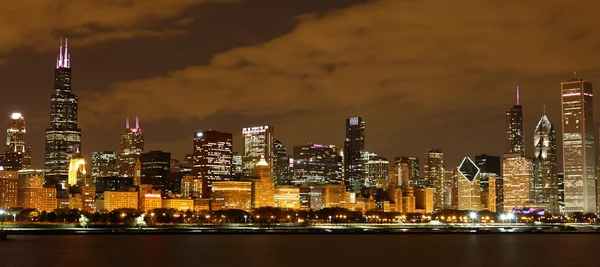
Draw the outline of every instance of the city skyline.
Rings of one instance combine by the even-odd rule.
[[[287,90],[293,95],[305,83],[276,75],[277,86],[265,86],[265,75],[256,76],[256,82],[242,81],[231,71],[230,80],[240,82],[237,88],[216,91],[226,93],[229,100],[219,105],[182,105],[177,108],[170,103],[186,103],[159,97],[134,101],[126,96],[117,109],[109,108],[106,101],[106,97],[117,99],[117,91],[131,95],[143,79],[148,81],[147,87],[157,91],[153,77],[164,76],[176,84],[183,70],[189,67],[190,73],[218,71],[220,64],[246,58],[260,66],[279,66],[270,59],[258,62],[265,49],[255,44],[264,42],[273,47],[290,46],[293,51],[301,49],[289,38],[311,41],[310,51],[329,48],[318,44],[317,40],[330,41],[339,46],[337,37],[319,35],[327,26],[334,27],[357,16],[369,21],[386,14],[406,17],[407,7],[430,11],[420,14],[422,18],[445,17],[450,24],[431,19],[421,22],[433,26],[427,38],[435,38],[445,26],[466,24],[462,16],[447,17],[443,1],[435,9],[419,7],[420,3],[397,3],[393,1],[380,1],[363,4],[361,0],[304,1],[297,5],[286,5],[287,0],[254,2],[185,4],[162,7],[172,12],[164,20],[190,17],[196,19],[176,28],[185,32],[171,36],[155,26],[141,21],[135,28],[157,30],[159,36],[118,38],[93,31],[78,37],[70,32],[77,24],[61,25],[61,36],[68,36],[74,69],[74,87],[80,98],[80,122],[85,142],[84,155],[89,160],[92,151],[117,150],[115,130],[127,116],[139,115],[144,121],[148,150],[168,148],[180,160],[189,150],[189,136],[192,132],[213,129],[234,133],[234,141],[240,141],[238,129],[253,125],[274,125],[280,140],[287,145],[314,143],[333,144],[342,148],[343,131],[339,131],[340,119],[359,115],[369,122],[369,135],[380,137],[369,144],[369,149],[389,159],[398,155],[419,156],[430,147],[445,149],[447,165],[458,165],[464,156],[480,154],[501,155],[504,151],[503,144],[489,143],[487,139],[499,140],[503,135],[497,121],[502,120],[503,108],[514,103],[514,91],[517,84],[521,89],[521,101],[525,108],[525,140],[530,140],[532,127],[539,119],[545,104],[549,121],[560,122],[560,107],[557,83],[568,79],[573,71],[591,81],[598,81],[598,64],[585,56],[596,51],[582,42],[563,42],[570,32],[589,32],[587,27],[571,18],[555,12],[560,4],[553,0],[536,9],[536,15],[519,16],[516,22],[524,31],[515,36],[514,30],[500,47],[494,36],[506,33],[505,24],[515,19],[514,9],[529,10],[534,3],[520,3],[510,9],[511,16],[488,16],[492,10],[501,14],[509,11],[492,8],[485,0],[477,7],[454,6],[459,12],[477,8],[477,20],[492,19],[490,30],[470,29],[456,32],[454,38],[444,35],[449,50],[437,52],[426,44],[431,41],[405,28],[405,22],[394,20],[378,23],[366,29],[368,34],[396,36],[398,41],[356,37],[354,32],[342,34],[356,43],[367,42],[366,47],[376,47],[392,61],[403,63],[397,66],[377,61],[373,68],[385,69],[373,75],[355,57],[364,58],[363,51],[344,48],[337,53],[365,73],[365,83],[344,84],[349,77],[344,66],[322,77],[332,85],[314,84],[317,93],[322,92],[327,95],[299,94],[291,110],[270,103],[264,110],[253,102],[239,105],[243,99],[251,99],[241,92],[253,92],[262,97],[267,90],[279,92],[264,99],[273,100]],[[34,150],[34,168],[39,168],[43,145],[43,130],[46,126],[49,89],[52,73],[43,62],[54,61],[59,36],[39,32],[35,39],[26,38],[2,55],[0,78],[8,89],[6,97],[15,100],[0,107],[0,115],[20,111],[28,120],[28,137]],[[217,14],[229,13],[258,17],[251,12],[269,6],[273,12],[247,23],[231,17],[231,23],[211,23],[223,21]],[[469,59],[436,61],[430,60],[476,50],[473,46],[482,48],[483,52],[494,51],[497,55]],[[288,56],[282,52],[276,55],[284,62],[295,62],[311,67],[300,56],[288,50]],[[338,66],[339,58],[319,58],[317,62],[324,66]],[[190,88],[223,87],[193,79]],[[151,99],[158,101],[160,114],[143,106]],[[457,41],[468,36],[481,36],[471,46]],[[322,19],[306,18],[294,20],[297,16],[310,13],[322,14]],[[534,24],[555,25],[562,20],[566,28],[539,27]],[[419,133],[444,132],[447,136],[443,139]],[[91,18],[104,25],[111,16]],[[593,10],[595,3],[582,3],[582,9]],[[200,14],[206,8],[214,8],[215,15]],[[206,30],[205,24],[221,25],[214,30]],[[34,51],[26,43],[33,40],[38,42]],[[229,80],[220,72],[214,74],[218,80]],[[189,8],[190,15],[183,15],[178,8]],[[540,40],[555,38],[561,39],[551,44]],[[479,145],[459,151],[472,141]],[[139,21],[139,13],[133,13],[130,21]],[[466,94],[477,102],[461,101]],[[115,7],[107,6],[103,12],[115,12]],[[180,86],[168,86],[175,92],[181,92]],[[308,99],[328,99],[323,104]],[[245,31],[254,38],[236,35]],[[526,151],[531,151],[531,142],[525,142]],[[355,97],[346,97],[344,92],[356,93]],[[482,129],[478,135],[473,134],[472,128]],[[23,79],[23,72],[36,79]],[[383,46],[399,41],[404,45]],[[255,50],[259,58],[247,56]],[[374,95],[365,96],[359,88]],[[387,125],[394,118],[397,126]],[[266,88],[258,91],[252,84]],[[592,38],[593,34],[585,35],[581,39]],[[586,25],[594,26],[598,22],[592,21]],[[241,151],[239,143],[233,150]],[[415,59],[419,54],[428,58]],[[550,20],[553,15],[562,19]],[[574,58],[572,51],[580,51]],[[562,127],[557,123],[557,134]],[[308,35],[313,31],[319,36]],[[333,95],[337,101],[329,101]],[[396,116],[407,113],[411,116]]]

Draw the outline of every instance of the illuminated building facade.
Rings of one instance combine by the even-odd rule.
[[[458,209],[458,176],[456,172],[455,168],[448,167],[444,166],[443,190],[443,205],[444,209]]]
[[[232,162],[232,176],[234,176],[240,178],[243,176],[243,169],[242,156],[240,155],[236,152],[233,153]]]
[[[231,175],[232,170],[233,150],[233,134],[210,130],[202,132],[196,132],[194,135],[194,146],[192,174],[202,179],[203,185],[202,191],[205,198],[210,198],[211,186],[213,181],[220,181]]]
[[[390,166],[389,162],[386,158],[377,156],[369,156],[366,160],[364,165],[365,171],[365,187],[370,188],[378,188],[387,190],[390,181],[390,172],[389,174]]]
[[[413,187],[406,187],[403,193],[402,202],[402,211],[405,213],[414,213],[416,210],[416,200]]]
[[[31,168],[31,147],[26,145],[25,141],[26,127],[26,122],[21,113],[13,113],[8,121],[7,129],[6,144],[4,150],[5,163],[1,163],[4,167],[4,169],[14,170],[29,169]]]
[[[253,175],[254,169],[257,164],[263,156],[269,165],[269,166],[273,166],[273,145],[274,141],[273,132],[273,127],[269,126],[260,126],[254,127],[243,128],[242,132],[243,144],[243,157],[242,161],[243,165],[243,173],[245,177],[249,177]]]
[[[534,158],[535,162],[531,196],[534,202],[539,203],[548,203],[550,208],[549,212],[552,214],[559,214],[558,195],[557,160],[557,148],[555,131],[553,126],[545,115],[543,115],[536,127],[534,134]]]
[[[523,111],[522,107],[520,103],[520,94],[519,89],[517,86],[516,95],[516,104],[510,107],[507,107],[506,114],[506,132],[508,153],[519,153],[524,155],[524,141],[523,118]]]
[[[482,209],[482,201],[481,197],[482,195],[480,177],[480,169],[469,157],[465,157],[462,162],[458,169],[459,178],[458,179],[458,210],[465,210],[478,211]]]
[[[94,186],[87,185],[85,186],[81,186],[82,210],[87,212],[94,213],[96,210],[96,202],[95,204],[96,198],[96,187]]]
[[[252,199],[252,182],[240,181],[214,181],[211,196],[213,210],[226,209],[239,209],[247,211],[251,211]]]
[[[139,119],[140,118],[136,117],[135,129],[130,127],[129,119],[126,119],[126,126],[125,130],[121,136],[120,143],[120,150],[117,161],[118,163],[119,175],[126,177],[132,177],[134,174],[134,170],[136,162],[144,151],[144,137],[141,127],[140,129]]]
[[[163,189],[167,188],[168,184],[168,179],[170,172],[170,166],[171,154],[167,152],[159,151],[151,151],[146,153],[142,153],[140,157],[141,167],[141,184],[151,184],[154,188]]]
[[[70,56],[68,49],[67,41],[65,39],[64,54],[62,43],[61,44],[55,71],[54,84],[54,90],[51,98],[50,125],[46,130],[45,143],[45,175],[46,183],[51,184],[66,184],[68,177],[68,170],[70,159],[81,151],[81,129],[78,128],[78,99],[76,95],[72,93],[71,86],[71,75]]]
[[[565,212],[564,193],[564,175],[563,173],[559,173],[557,174],[558,194],[558,199],[559,213],[564,214]]]
[[[283,185],[291,183],[293,177],[292,172],[292,168],[290,165],[290,158],[287,153],[287,149],[280,140],[275,139],[273,146],[273,157],[274,155],[273,164],[273,178],[276,184]]]
[[[434,206],[435,192],[434,188],[414,188],[415,206],[415,211],[421,213],[432,213],[434,210]]]
[[[142,192],[140,192],[141,197],[140,198],[139,202],[140,210],[146,213],[151,211],[155,209],[159,209],[163,207],[163,204],[161,194],[156,194],[148,193],[142,194]]]
[[[443,165],[443,153],[441,149],[431,149],[425,153],[424,162],[424,178],[425,186],[434,189],[434,210],[439,210],[443,209]]]
[[[181,211],[193,211],[194,209],[194,200],[190,198],[171,198],[169,199],[163,199],[162,202],[162,207],[166,209],[173,209]]]
[[[308,184],[304,185],[301,185],[299,189],[300,189],[300,204],[301,208],[305,209],[309,209],[318,210],[324,208],[323,199],[323,192],[324,190],[322,186],[319,186]]]
[[[50,185],[48,186],[44,186],[42,190],[42,204],[41,211],[52,212],[58,208],[57,197],[57,190],[55,186]]]
[[[182,197],[202,198],[202,179],[196,178],[196,176],[192,175],[185,175],[182,177],[181,184],[181,193]]]
[[[105,191],[122,191],[131,189],[134,186],[132,177],[101,177],[96,180],[95,186],[96,188],[96,192],[101,193]]]
[[[265,159],[261,157],[261,159],[255,167],[255,176],[258,178],[253,180],[252,185],[252,208],[255,209],[263,207],[275,207],[275,184],[271,177],[270,167],[268,165]]]
[[[513,208],[522,208],[532,202],[530,194],[531,192],[531,184],[533,173],[533,160],[524,156],[520,153],[514,153],[510,154],[504,154],[503,165],[503,183],[504,205],[504,211],[512,211]]]
[[[344,208],[346,203],[345,198],[346,186],[343,184],[328,184],[323,186],[323,191],[322,195],[323,199],[322,201],[324,208],[340,207]]]
[[[118,176],[119,174],[117,162],[117,156],[115,152],[111,151],[102,151],[98,152],[92,152],[92,165],[91,170],[92,184],[94,184],[96,179],[100,177]]]
[[[119,209],[138,209],[138,192],[134,191],[105,191],[102,195],[101,194],[102,198],[96,200],[96,209],[100,212],[108,212]]]
[[[299,184],[322,183],[341,183],[341,169],[339,165],[339,160],[338,151],[336,147],[332,145],[310,144],[300,146],[295,146],[293,159],[294,161],[293,167],[294,179],[294,183]]]
[[[42,170],[21,170],[18,174],[19,178],[18,187],[18,206],[27,209],[42,209],[44,197],[43,198],[44,179],[44,175]]]
[[[86,175],[85,162],[84,158],[78,156],[74,156],[76,157],[71,158],[68,171],[68,185],[72,186],[74,185],[78,185],[80,186],[85,185],[85,179]]]
[[[364,160],[363,155],[366,149],[365,142],[365,122],[362,117],[352,117],[346,119],[346,138],[344,144],[344,179],[346,187],[351,191],[360,192],[364,185],[365,176],[364,171]]]
[[[406,165],[408,178],[408,185],[404,186],[417,187],[424,187],[425,183],[420,175],[419,158],[417,157],[397,157],[395,160],[397,165]]]
[[[18,198],[18,192],[19,178],[18,171],[14,170],[0,170],[0,208],[15,208],[19,207]]]
[[[296,187],[276,187],[275,190],[275,197],[274,195],[275,203],[275,207],[287,209],[300,209],[300,189]]]
[[[595,169],[596,160],[595,156],[594,139],[593,94],[592,83],[582,79],[573,79],[569,81],[561,83],[562,123],[564,184],[565,208],[566,213],[580,212],[587,213],[596,213],[596,192]]]

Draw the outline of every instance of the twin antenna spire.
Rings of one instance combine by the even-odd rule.
[[[516,92],[516,105],[519,106],[520,104],[520,90],[518,86],[517,85]]]
[[[63,51],[63,40],[61,37],[60,43],[59,54],[57,57],[57,63],[56,68],[70,68],[70,55],[68,52],[68,40],[69,39],[65,38],[64,47],[64,54]]]
[[[139,129],[140,128],[139,125],[139,118],[140,117],[136,116],[136,125],[135,129]],[[130,129],[130,124],[128,116],[126,119],[126,129]]]

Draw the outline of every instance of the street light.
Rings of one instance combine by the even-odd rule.
[[[475,212],[471,212],[470,214],[470,218],[471,218],[473,224],[475,224],[475,220],[477,219],[477,214]]]

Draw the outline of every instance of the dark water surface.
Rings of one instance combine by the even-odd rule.
[[[487,267],[508,266],[600,266],[600,235],[549,235],[397,235],[390,235],[82,235],[12,236],[10,240],[0,242],[0,267],[59,266],[63,267],[162,266],[327,266],[353,267],[358,266],[483,266]]]

